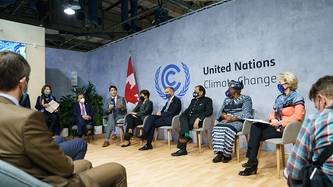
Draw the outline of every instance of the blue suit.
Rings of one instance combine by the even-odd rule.
[[[86,124],[93,122],[93,120],[94,112],[92,107],[90,103],[84,103],[85,108],[86,112],[86,114],[90,116],[91,118],[91,120],[86,120],[82,117],[81,112],[80,104],[78,102],[74,104],[73,109],[73,118],[74,122],[78,127],[78,135],[79,137],[83,135],[83,132],[86,133]]]
[[[150,146],[152,142],[155,129],[156,128],[163,126],[170,126],[173,118],[174,116],[179,114],[181,110],[181,103],[180,99],[174,96],[171,101],[171,102],[167,111],[165,111],[168,103],[167,101],[161,111],[161,115],[160,116],[156,115],[150,115],[147,120],[144,126],[143,131],[144,131],[142,135],[143,138],[147,139],[147,145],[149,145]]]

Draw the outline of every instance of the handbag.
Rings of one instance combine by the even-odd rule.
[[[317,160],[314,162],[311,161],[304,166],[303,165],[302,172],[302,187],[319,187],[317,186],[324,187],[328,187],[333,185],[332,181],[328,178],[321,168],[322,166],[325,162],[333,153],[333,143],[326,147],[325,149],[319,156]]]

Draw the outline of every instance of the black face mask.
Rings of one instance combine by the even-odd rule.
[[[145,98],[142,96],[139,97],[140,101],[144,101]]]
[[[196,98],[199,94],[197,92],[193,92],[193,97]]]

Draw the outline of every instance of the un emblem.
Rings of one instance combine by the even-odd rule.
[[[169,86],[173,87],[175,91],[176,96],[181,99],[186,93],[188,90],[190,82],[190,74],[189,69],[186,64],[181,62],[184,73],[184,77],[182,77],[178,76],[182,74],[181,70],[178,66],[174,64],[170,64],[165,67],[162,72],[161,76],[160,78],[161,66],[158,68],[155,74],[155,86],[156,90],[160,97],[164,99],[165,100],[167,99],[164,92],[164,89]],[[162,88],[160,87],[159,80],[161,80]],[[179,90],[180,90],[178,94],[176,94]]]

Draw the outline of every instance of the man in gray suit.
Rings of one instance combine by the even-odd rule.
[[[91,163],[86,160],[81,160],[73,161],[70,157],[66,156],[59,146],[53,141],[52,134],[48,129],[42,113],[19,106],[19,103],[27,92],[30,72],[30,67],[27,61],[20,55],[10,51],[4,51],[0,53],[0,137],[2,137],[0,144],[0,159],[20,169],[38,179],[53,186],[89,186],[93,187],[98,186],[111,186],[126,187],[127,185],[125,168],[121,165],[116,163],[109,163],[93,168]]]
[[[109,90],[111,97],[106,100],[106,106],[105,113],[107,117],[106,138],[102,146],[102,147],[106,147],[110,145],[109,140],[111,135],[111,140],[114,140],[118,137],[114,134],[115,128],[116,123],[119,122],[123,121],[124,117],[127,113],[126,103],[125,98],[118,95],[117,94],[117,90],[116,86],[112,85],[109,88]]]

